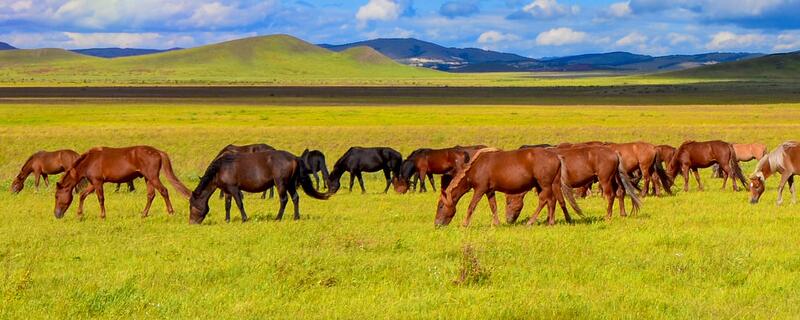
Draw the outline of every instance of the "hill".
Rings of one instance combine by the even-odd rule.
[[[312,84],[319,82],[329,82],[339,79],[345,84],[351,81],[366,82],[397,78],[440,77],[441,73],[435,71],[401,65],[369,48],[356,48],[340,52],[332,52],[288,35],[275,35],[247,38],[193,48],[146,55],[108,59],[97,58],[59,49],[19,50],[0,52],[0,74],[11,79],[25,79],[25,82],[108,83],[217,83]]]
[[[470,65],[491,62],[498,65],[502,68],[507,68],[505,64],[523,62],[535,62],[536,60],[518,55],[474,48],[449,48],[433,43],[411,38],[392,38],[386,39],[382,38],[340,45],[320,44],[321,47],[335,51],[341,51],[356,47],[369,47],[396,61],[404,64],[431,68],[435,69],[455,71]],[[493,68],[491,71],[500,71]]]
[[[763,79],[767,80],[778,79],[796,79],[800,78],[800,51],[791,53],[773,54],[743,61],[738,61],[700,67],[692,69],[674,72],[664,73],[663,76],[713,79]]]
[[[18,49],[5,42],[0,42],[0,50],[11,50]]]
[[[145,55],[158,53],[177,50],[179,50],[182,48],[173,48],[164,50],[154,49],[123,48],[90,48],[88,49],[80,49],[70,50],[73,52],[85,55],[106,58],[115,58],[133,56]]]

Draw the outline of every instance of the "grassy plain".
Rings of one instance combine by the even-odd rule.
[[[202,226],[188,226],[188,202],[172,192],[177,214],[168,217],[159,197],[148,219],[138,216],[145,202],[142,183],[134,194],[107,192],[108,219],[100,221],[95,197],[88,198],[85,220],[76,219],[73,206],[62,221],[53,218],[53,187],[34,192],[30,180],[21,194],[0,193],[0,318],[102,317],[205,318],[210,314],[233,318],[795,318],[800,310],[800,257],[796,253],[800,241],[798,205],[775,206],[775,181],[770,181],[761,205],[751,206],[744,192],[719,191],[720,182],[703,172],[708,191],[679,192],[673,197],[647,198],[639,216],[602,221],[603,201],[596,197],[579,201],[591,219],[553,227],[491,226],[487,203],[482,201],[471,228],[432,228],[436,194],[382,195],[380,174],[367,176],[368,195],[342,191],[328,201],[315,201],[301,194],[301,221],[272,222],[278,203],[251,195],[244,201],[253,222],[224,224],[221,201],[213,199],[211,214]],[[645,106],[451,106],[429,105],[337,106],[279,106],[242,103],[192,103],[169,101],[104,101],[0,103],[0,185],[6,188],[27,156],[36,150],[150,144],[169,152],[179,177],[191,188],[219,148],[227,144],[261,142],[299,153],[306,147],[324,150],[331,165],[350,145],[389,145],[406,154],[416,148],[480,143],[515,149],[519,144],[590,140],[644,140],[675,145],[686,139],[716,139],[765,142],[772,147],[784,140],[795,139],[800,125],[800,104]],[[455,221],[463,219],[465,207],[462,203]],[[530,197],[523,218],[529,213],[534,200]],[[743,166],[750,173],[753,162]]]

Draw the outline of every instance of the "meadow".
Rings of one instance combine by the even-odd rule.
[[[168,216],[159,197],[147,219],[139,217],[145,201],[141,180],[135,193],[114,193],[111,185],[106,187],[107,220],[99,219],[96,197],[87,198],[85,218],[77,219],[74,204],[63,220],[53,218],[53,186],[34,191],[30,178],[21,194],[13,195],[7,189],[25,159],[36,150],[70,148],[82,151],[94,146],[152,145],[169,153],[178,176],[192,189],[212,158],[223,145],[263,142],[298,154],[305,148],[319,149],[326,153],[329,168],[349,146],[392,146],[405,155],[419,147],[440,147],[481,143],[510,150],[524,144],[593,140],[622,141],[642,140],[677,145],[687,139],[766,143],[771,149],[784,140],[795,139],[800,125],[800,104],[623,106],[613,105],[419,105],[415,104],[347,105],[281,105],[241,101],[121,100],[72,99],[0,103],[0,277],[0,318],[208,318],[377,318],[794,318],[800,311],[800,257],[795,253],[800,242],[798,205],[775,206],[775,180],[771,180],[760,205],[749,205],[747,193],[720,189],[721,182],[702,171],[706,191],[677,192],[675,196],[645,199],[643,210],[636,216],[603,221],[604,203],[598,196],[578,201],[589,217],[569,226],[559,214],[556,227],[512,225],[492,227],[487,203],[482,199],[470,228],[454,225],[436,230],[433,225],[437,193],[382,194],[382,173],[365,176],[368,195],[342,190],[326,202],[301,195],[301,221],[274,221],[278,203],[249,194],[244,203],[252,220],[242,225],[234,208],[232,224],[223,223],[223,202],[214,197],[210,214],[202,226],[188,225],[188,202],[172,191],[177,214]],[[529,215],[535,199],[528,197],[522,219]],[[462,203],[454,222],[463,220],[466,204]],[[753,162],[742,165],[746,174],[753,170]]]

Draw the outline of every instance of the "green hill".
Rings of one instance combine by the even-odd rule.
[[[194,48],[148,55],[110,59],[94,58],[59,49],[17,50],[0,53],[0,75],[7,81],[18,83],[50,83],[157,84],[240,84],[244,83],[263,84],[366,84],[400,78],[407,79],[448,77],[442,72],[406,66],[395,62],[370,48],[355,48],[341,52],[333,52],[287,35],[274,35],[241,39]]]
[[[800,78],[800,52],[792,52],[794,53],[775,54],[742,61],[723,63],[674,72],[664,73],[663,76],[686,78],[721,79],[775,80],[784,79],[796,79]]]

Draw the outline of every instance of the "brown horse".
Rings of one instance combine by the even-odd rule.
[[[655,146],[649,143],[641,142],[621,143],[606,144],[612,149],[621,155],[622,165],[628,175],[631,176],[637,172],[644,180],[644,185],[639,196],[644,197],[649,191],[651,180],[656,194],[660,194],[661,187],[669,194],[671,194],[669,179],[661,163],[658,152]]]
[[[54,175],[64,172],[73,165],[74,161],[80,157],[78,153],[72,150],[65,149],[51,152],[45,151],[39,151],[30,156],[22,167],[19,173],[12,183],[11,188],[11,193],[19,193],[24,187],[24,182],[29,175],[33,174],[35,179],[34,186],[38,191],[40,178],[44,180],[45,186],[49,186],[48,175]]]
[[[176,189],[179,193],[188,198],[191,192],[178,180],[173,171],[170,159],[166,153],[150,146],[135,146],[122,148],[99,147],[91,149],[79,157],[57,184],[56,198],[54,213],[56,218],[62,218],[73,201],[72,191],[81,180],[85,179],[89,180],[89,186],[81,192],[77,215],[82,216],[84,199],[92,192],[96,193],[101,210],[100,217],[105,219],[106,213],[104,202],[104,196],[103,183],[108,182],[117,183],[131,181],[139,177],[143,177],[148,185],[147,203],[142,213],[143,218],[148,214],[157,189],[164,199],[169,215],[174,213],[167,190],[159,179],[159,173],[163,170],[168,180]]]
[[[464,164],[469,162],[470,154],[486,146],[474,146],[464,147],[456,146],[451,148],[439,149],[420,149],[412,153],[401,165],[400,174],[395,176],[391,181],[396,192],[403,194],[407,192],[411,183],[411,177],[418,176],[421,184],[421,192],[425,192],[425,179],[432,174],[447,175],[451,175]],[[435,191],[433,184],[433,180],[431,180],[431,184]],[[440,186],[445,189],[448,186]]]
[[[732,177],[733,190],[738,191],[739,189],[735,181],[739,180],[745,187],[746,181],[736,160],[736,155],[732,145],[726,142],[716,140],[703,142],[689,141],[684,142],[677,150],[674,156],[668,166],[668,175],[673,181],[680,171],[684,178],[684,191],[689,191],[689,170],[693,171],[698,184],[699,191],[704,189],[697,169],[702,168],[707,168],[715,164],[719,164],[721,168],[726,174],[722,189],[725,188],[728,176]]]
[[[564,176],[564,182],[570,189],[585,186],[593,181],[598,181],[604,196],[607,200],[607,210],[606,219],[610,219],[612,215],[613,204],[616,196],[620,201],[620,216],[627,216],[624,205],[624,199],[625,193],[632,199],[633,213],[637,213],[641,205],[641,201],[636,193],[636,188],[631,182],[622,163],[623,161],[619,154],[606,146],[598,145],[590,145],[588,146],[566,147],[551,149],[562,158],[562,172],[566,172]],[[512,221],[516,220],[523,206],[524,193],[507,196],[507,220]]]
[[[215,159],[209,166],[190,198],[190,223],[199,224],[204,220],[209,211],[208,200],[216,189],[222,189],[227,194],[232,195],[235,200],[244,223],[248,219],[243,205],[242,191],[255,193],[263,191],[274,186],[278,191],[280,199],[280,207],[276,220],[281,220],[290,194],[294,205],[294,220],[299,219],[299,197],[296,189],[299,183],[305,193],[317,199],[323,200],[328,199],[331,193],[319,193],[315,188],[309,176],[311,172],[305,160],[297,157],[285,151],[274,151],[269,151],[250,153],[229,153]],[[226,198],[226,221],[230,221],[230,211],[231,205],[230,198]],[[303,156],[308,157],[307,151]]]
[[[438,205],[435,221],[436,226],[443,226],[450,223],[456,212],[456,206],[461,197],[471,189],[474,190],[463,225],[465,227],[469,225],[476,206],[481,197],[486,196],[493,214],[493,225],[499,225],[495,192],[502,192],[508,194],[517,194],[529,191],[534,188],[538,190],[539,204],[527,225],[533,225],[544,206],[548,206],[548,224],[554,224],[554,213],[556,202],[563,202],[563,192],[566,187],[562,182],[562,177],[566,174],[561,169],[561,162],[557,154],[548,150],[537,148],[508,151],[500,151],[491,147],[477,151],[471,161],[455,174],[449,186],[442,192]],[[567,192],[570,203],[576,211],[580,212],[580,209],[572,196],[572,192]]]
[[[229,144],[219,151],[215,159],[219,158],[225,154],[240,153],[246,153],[261,152],[266,151],[275,150],[275,148],[269,145],[265,144],[257,144],[243,145],[239,146],[237,145]],[[274,198],[274,191],[271,187],[269,190],[270,194],[270,199]],[[267,191],[263,191],[261,198],[265,200]],[[225,194],[221,189],[219,196],[222,199]],[[230,194],[226,201],[230,202]]]
[[[739,162],[748,162],[752,160],[760,161],[767,153],[767,149],[765,144],[757,143],[744,144],[732,143],[736,156],[736,160]],[[712,177],[719,178],[724,178],[724,172],[721,171],[718,165],[714,165]]]
[[[760,159],[755,171],[750,178],[750,190],[751,194],[750,203],[756,204],[765,190],[765,180],[771,176],[777,173],[781,175],[781,179],[779,183],[778,192],[777,204],[781,205],[783,201],[782,197],[782,193],[786,183],[789,184],[792,197],[792,204],[796,203],[796,191],[794,185],[793,176],[800,174],[800,143],[793,141],[786,141],[774,150]]]

